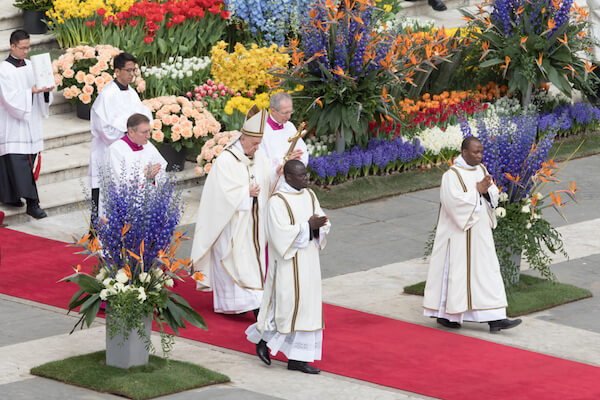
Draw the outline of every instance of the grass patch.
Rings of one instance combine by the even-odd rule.
[[[447,168],[435,168],[421,171],[415,170],[389,175],[364,177],[325,188],[311,185],[322,207],[329,209],[335,209],[368,201],[430,188],[439,186],[442,175]]]
[[[521,274],[519,284],[507,291],[508,302],[507,315],[510,317],[515,317],[551,308],[560,305],[587,298],[592,297],[592,292],[569,284],[565,284],[536,277],[524,274]],[[424,296],[425,281],[412,285],[404,287],[404,293]]]
[[[580,158],[600,153],[600,131],[593,131],[574,136],[555,140],[549,152],[549,155],[557,160],[565,160],[571,156],[578,146],[582,145],[572,158]]]
[[[127,370],[105,365],[105,351],[101,351],[44,364],[31,369],[31,374],[53,379],[66,383],[102,392],[115,394],[134,399],[147,399],[213,384],[231,381],[227,376],[194,364],[166,359],[151,355],[147,366],[133,367]]]

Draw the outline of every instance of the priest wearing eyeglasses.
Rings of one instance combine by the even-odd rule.
[[[10,37],[10,54],[6,60],[0,63],[0,202],[11,206],[20,207],[24,206],[22,199],[26,200],[27,207],[26,213],[37,219],[43,218],[47,216],[45,212],[39,205],[39,198],[35,180],[35,170],[39,171],[39,154],[43,148],[42,115],[47,117],[49,113],[49,107],[52,101],[52,87],[36,88],[32,64],[26,57],[30,49],[30,36],[25,30],[15,30]],[[38,163],[36,168],[36,158]]]

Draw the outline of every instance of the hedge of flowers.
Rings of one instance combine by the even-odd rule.
[[[354,179],[360,176],[366,176],[374,174],[385,174],[407,170],[420,163],[423,153],[423,149],[418,140],[405,141],[400,138],[390,140],[373,138],[369,142],[367,148],[356,146],[341,154],[334,152],[329,155],[309,159],[308,168],[312,180],[320,184],[328,184],[341,183],[349,179]]]

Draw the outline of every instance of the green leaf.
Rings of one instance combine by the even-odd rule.
[[[571,87],[569,83],[565,77],[561,74],[553,67],[548,67],[548,77],[551,82],[562,92],[569,97],[571,96]]]
[[[501,64],[502,64],[506,61],[496,58],[494,58],[486,61],[480,64],[480,68],[485,68]]]
[[[95,300],[91,305],[90,309],[87,310],[85,314],[86,316],[85,320],[88,327],[90,327],[96,316],[100,308],[102,301],[99,296],[100,295],[95,295],[91,297],[94,298],[95,296]],[[87,301],[91,301],[91,298],[90,300]]]
[[[100,292],[103,288],[102,284],[93,277],[89,275],[83,273],[79,273],[74,277],[68,280],[74,282],[79,285],[79,287],[88,293],[92,294]]]
[[[167,45],[166,41],[162,38],[158,37],[157,40],[158,46],[160,50],[160,52],[165,53],[167,52]]]

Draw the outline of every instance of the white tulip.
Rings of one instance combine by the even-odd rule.
[[[506,209],[502,207],[497,207],[495,210],[495,215],[500,218],[502,218],[506,216]]]
[[[129,279],[124,269],[119,269],[119,270],[116,275],[115,279],[119,282],[123,284],[129,281]]]

